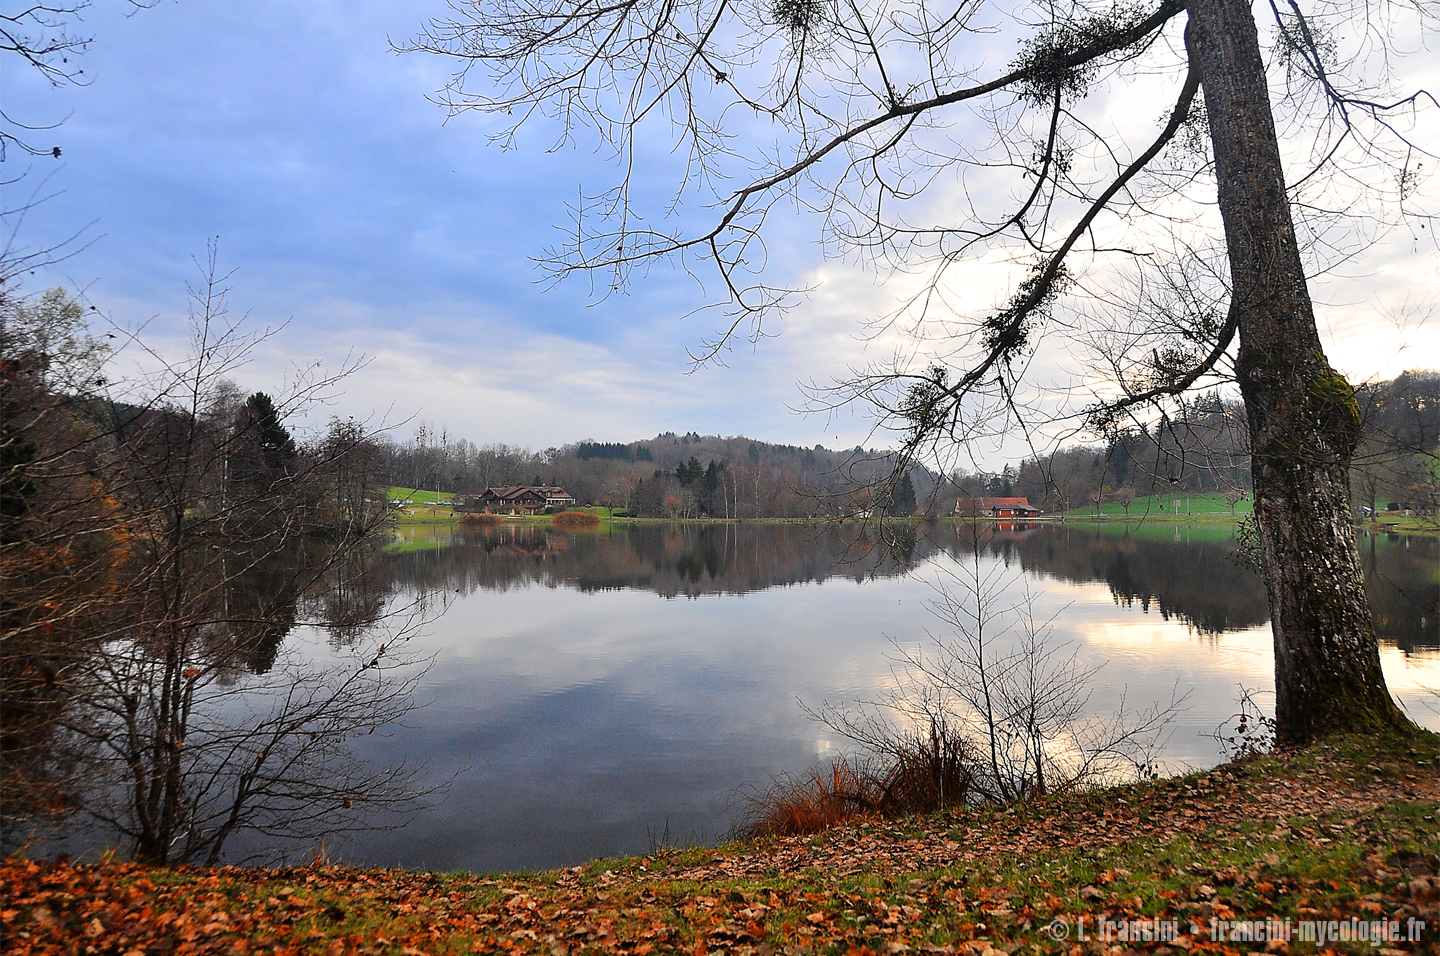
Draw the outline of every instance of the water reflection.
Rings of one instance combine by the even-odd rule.
[[[388,611],[390,582],[375,548],[336,548],[328,538],[292,538],[267,547],[193,547],[180,553],[172,591],[138,589],[136,600],[115,599],[103,638],[64,647],[67,698],[42,712],[22,740],[7,720],[3,847],[29,846],[31,852],[91,852],[117,846],[147,862],[166,864],[274,859],[309,849],[312,839],[399,821],[419,808],[433,789],[409,763],[389,764],[355,757],[350,738],[382,731],[409,715],[425,662],[404,647],[413,629]],[[45,659],[27,660],[6,644],[6,667],[37,669]]]
[[[454,601],[432,626],[426,646],[440,661],[426,687],[435,699],[416,730],[371,748],[376,759],[427,759],[439,766],[469,765],[444,804],[397,833],[363,839],[346,851],[356,861],[484,871],[571,865],[599,855],[636,854],[666,828],[675,841],[723,837],[736,815],[736,789],[809,764],[844,743],[806,719],[797,704],[871,698],[891,681],[892,644],[922,645],[937,623],[924,609],[944,568],[972,553],[969,526],[922,526],[884,550],[869,546],[846,527],[748,526],[631,526],[578,534],[515,525],[476,531],[405,533],[389,560],[398,592]],[[1233,711],[1240,683],[1263,694],[1273,682],[1272,646],[1260,580],[1226,559],[1234,545],[1227,528],[1091,528],[1011,525],[981,528],[982,562],[1038,596],[1039,616],[1057,615],[1056,640],[1075,645],[1084,664],[1105,664],[1093,685],[1092,708],[1139,707],[1190,690],[1192,703],[1165,751],[1170,769],[1214,763],[1219,747],[1208,735]],[[1431,688],[1440,687],[1440,655],[1434,654],[1433,623],[1438,540],[1366,541],[1373,599],[1387,636],[1382,661],[1393,691],[1429,726],[1440,726],[1440,715],[1424,710]]]
[[[1170,769],[1210,764],[1218,751],[1207,735],[1233,708],[1238,683],[1265,692],[1274,668],[1260,579],[1228,560],[1234,546],[1229,529],[1146,526],[1134,529],[1025,524],[919,526],[880,541],[847,527],[768,524],[619,526],[590,532],[560,532],[538,525],[509,523],[484,529],[404,529],[382,561],[337,562],[296,586],[304,555],[251,564],[218,594],[232,640],[223,682],[216,671],[212,735],[218,739],[255,708],[247,687],[290,687],[306,675],[335,675],[353,658],[375,616],[409,602],[429,603],[432,617],[412,653],[436,661],[419,695],[432,701],[393,732],[353,740],[354,772],[429,764],[439,772],[463,768],[446,801],[398,830],[327,842],[328,853],[356,862],[477,871],[570,865],[598,856],[644,852],[657,834],[703,841],[724,837],[735,815],[735,791],[779,772],[806,767],[842,742],[805,718],[797,704],[870,698],[891,681],[892,640],[910,647],[927,641],[937,625],[925,608],[944,569],[974,552],[1015,590],[1036,594],[1038,617],[1055,617],[1056,640],[1074,644],[1084,665],[1106,665],[1094,684],[1091,707],[1112,709],[1123,697],[1133,709],[1190,689],[1193,702],[1166,750]],[[1429,726],[1440,726],[1440,715],[1422,710],[1440,681],[1440,539],[1362,538],[1362,552],[1391,688]],[[286,816],[329,829],[340,826],[313,813]],[[323,784],[336,778],[332,762],[309,776]]]
[[[585,592],[627,589],[650,591],[668,598],[745,593],[845,576],[857,582],[899,574],[938,551],[935,536],[909,530],[898,546],[879,546],[868,534],[849,528],[784,524],[628,525],[591,532],[565,532],[526,523],[484,528],[413,532],[400,539],[400,551],[391,561],[394,581],[417,592],[439,588],[468,594],[478,589],[499,590],[532,584],[569,587]]]
[[[427,759],[439,766],[470,765],[445,804],[398,832],[357,842],[347,851],[356,861],[477,870],[570,865],[596,856],[644,852],[652,836],[667,829],[675,840],[721,838],[735,817],[735,790],[805,766],[845,743],[806,719],[797,704],[870,698],[891,682],[892,641],[922,645],[937,625],[924,608],[943,569],[971,552],[971,526],[932,525],[881,548],[869,548],[850,528],[754,525],[624,526],[585,534],[514,525],[479,531],[406,532],[390,557],[392,580],[401,593],[454,601],[431,629],[426,647],[440,660],[426,687],[435,699],[418,728],[371,749],[377,758]],[[1219,748],[1207,735],[1233,710],[1239,683],[1263,693],[1272,684],[1273,662],[1262,584],[1227,559],[1234,546],[1226,529],[1143,527],[1133,530],[1014,524],[985,526],[980,533],[981,560],[1015,588],[1035,592],[1039,617],[1056,616],[1056,639],[1076,646],[1084,665],[1105,665],[1093,685],[1091,708],[1140,707],[1190,689],[1194,708],[1182,715],[1165,755],[1170,769],[1214,763]],[[1436,540],[1367,541],[1378,617],[1399,624],[1433,616]],[[1387,679],[1406,705],[1423,709],[1427,689],[1440,686],[1440,655],[1424,651],[1427,630],[1404,631],[1390,627],[1384,657]]]
[[[734,595],[843,578],[859,582],[900,575],[944,553],[957,558],[975,548],[1025,573],[1078,584],[1105,583],[1117,604],[1182,622],[1200,634],[1217,635],[1267,624],[1267,599],[1261,577],[1232,560],[1236,544],[1230,528],[1160,526],[1097,528],[1036,523],[997,523],[988,525],[936,524],[902,528],[881,538],[856,527],[771,524],[629,525],[592,532],[560,532],[539,525],[515,524],[470,530],[407,529],[391,558],[392,582],[412,593],[498,591],[527,586],[568,587],[585,593],[624,589],[647,591],[669,598]],[[1379,637],[1407,651],[1440,646],[1440,538],[1362,535],[1362,556]]]
[[[1360,543],[1362,565],[1365,569],[1367,592],[1378,632],[1383,639],[1394,641],[1403,651],[1440,648],[1440,539],[1398,535],[1364,534]]]

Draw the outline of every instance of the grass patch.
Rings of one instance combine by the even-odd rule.
[[[1400,512],[1382,512],[1374,516],[1374,520],[1364,523],[1361,528],[1377,534],[1406,534],[1435,535],[1440,534],[1440,519],[1418,515],[1406,517]]]
[[[397,487],[388,488],[389,499],[393,501],[402,501],[410,505],[434,505],[441,501],[452,501],[456,497],[453,493],[403,487]]]
[[[1137,497],[1131,505],[1128,514],[1129,519],[1162,517],[1181,518],[1188,516],[1207,516],[1231,518],[1233,512],[1222,494],[1165,494]],[[1126,510],[1119,502],[1110,501],[1104,503],[1097,508],[1093,505],[1077,507],[1066,512],[1066,517],[1101,516],[1126,518]],[[1253,511],[1253,501],[1248,497],[1236,503],[1233,517],[1237,518]]]

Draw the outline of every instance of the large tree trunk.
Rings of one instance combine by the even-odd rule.
[[[1300,743],[1329,732],[1378,730],[1409,725],[1387,693],[1350,517],[1348,467],[1361,433],[1360,413],[1350,384],[1330,366],[1321,348],[1289,206],[1256,26],[1247,0],[1190,0],[1192,43],[1200,60],[1231,273],[1231,314],[1238,319],[1240,346],[1237,371],[1248,414],[1256,517],[1274,636],[1278,731],[1283,742]]]

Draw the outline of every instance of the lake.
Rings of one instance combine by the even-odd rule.
[[[642,853],[658,843],[714,842],[729,835],[743,807],[743,794],[781,773],[803,770],[847,747],[846,740],[807,717],[803,707],[871,699],[898,682],[897,648],[923,647],[948,635],[930,610],[938,586],[966,567],[991,583],[1003,604],[1028,593],[1038,620],[1052,620],[1052,641],[1072,647],[1082,663],[1098,666],[1086,707],[1093,714],[1144,707],[1189,693],[1162,753],[1167,770],[1211,765],[1222,757],[1213,733],[1233,713],[1242,686],[1264,694],[1273,688],[1273,661],[1264,590],[1258,577],[1234,563],[1231,529],[1153,524],[1131,529],[1050,524],[989,526],[974,549],[971,526],[943,524],[900,530],[891,541],[858,538],[856,529],[772,524],[632,525],[571,534],[520,523],[483,530],[403,528],[384,563],[392,603],[426,603],[430,619],[411,645],[435,661],[420,686],[423,707],[394,735],[361,739],[363,754],[372,761],[428,761],[433,776],[455,775],[446,800],[397,830],[359,835],[327,851],[355,863],[479,871],[549,868],[601,857]],[[1440,730],[1440,539],[1362,535],[1361,543],[1389,686],[1415,720]]]

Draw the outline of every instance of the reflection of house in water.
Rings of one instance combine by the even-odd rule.
[[[993,518],[1010,519],[1034,518],[1041,514],[1041,510],[1029,504],[1027,497],[957,497],[955,513],[960,516],[989,516]]]
[[[1020,541],[1035,533],[1045,525],[1041,523],[1025,521],[996,521],[993,526],[993,538],[999,540]]]
[[[467,531],[461,539],[465,544],[477,545],[495,557],[544,559],[558,556],[568,549],[570,542],[568,536],[548,534],[543,527],[525,526],[485,528],[479,532]]]
[[[554,510],[569,507],[575,504],[575,499],[561,488],[552,486],[511,486],[496,488],[487,488],[477,496],[466,496],[458,511],[475,513],[484,512],[515,515],[535,515],[547,510]]]
[[[997,543],[1022,541],[1050,526],[1044,522],[1024,521],[1001,521],[997,520],[985,525],[979,525],[962,523],[952,526],[956,537],[962,541],[962,547],[972,548],[977,544],[986,546]]]

